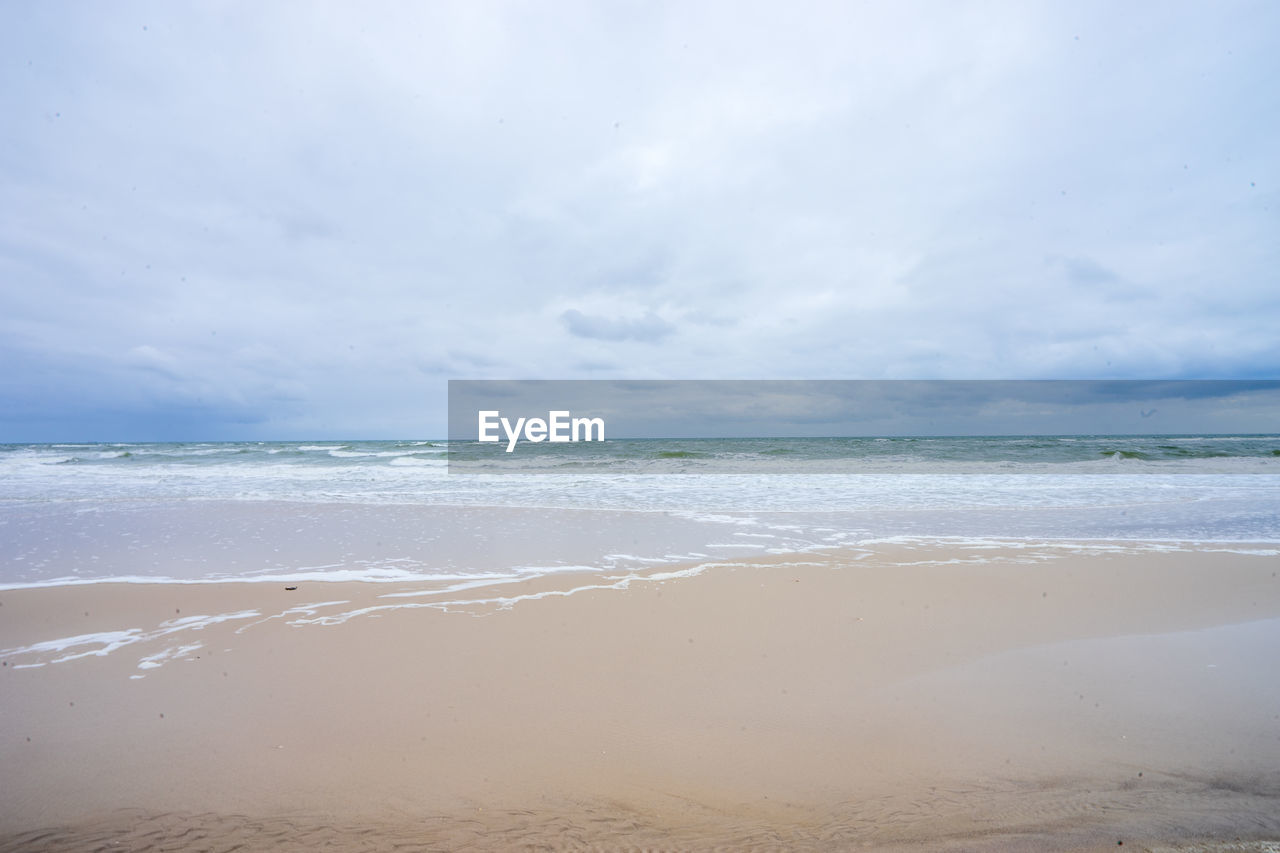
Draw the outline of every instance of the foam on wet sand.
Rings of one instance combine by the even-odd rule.
[[[1205,550],[1044,550],[885,545],[877,549],[769,556],[611,576],[569,572],[462,590],[414,583],[190,584],[101,584],[0,592],[0,763],[7,777],[0,799],[0,849],[92,849],[115,841],[137,850],[243,844],[252,849],[387,849],[416,842],[429,849],[593,846],[682,849],[1081,849],[1230,843],[1245,851],[1280,837],[1280,587],[1274,555]]]

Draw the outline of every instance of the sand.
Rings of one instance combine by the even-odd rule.
[[[0,850],[311,850],[473,849],[1012,850],[1173,849],[1268,850],[1280,830],[1280,559],[1214,550],[1132,552],[937,547],[738,561],[668,580],[646,579],[563,595],[600,579],[567,574],[480,592],[508,600],[440,609],[410,584],[125,584],[0,591],[0,768]],[[103,654],[53,661],[97,646],[15,652],[42,641],[132,628],[148,637]]]

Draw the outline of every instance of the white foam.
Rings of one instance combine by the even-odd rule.
[[[697,564],[680,569],[642,574],[632,572],[622,576],[602,578],[601,582],[578,585],[569,589],[554,589],[516,595],[475,598],[457,598],[439,601],[367,606],[339,614],[329,614],[290,621],[294,625],[312,624],[329,626],[343,624],[351,619],[363,616],[375,616],[399,609],[414,609],[429,608],[445,611],[480,608],[495,608],[501,610],[509,610],[519,603],[557,597],[567,597],[587,591],[628,589],[633,583],[663,582],[694,577],[714,568],[744,567],[749,563],[717,561]],[[459,585],[456,591],[493,585],[493,583]],[[408,597],[408,594],[387,594],[379,598]],[[433,591],[438,594],[446,591]]]
[[[0,650],[0,655],[9,658],[30,655],[45,655],[62,652],[87,646],[94,647],[57,657],[44,662],[59,663],[91,656],[105,656],[122,648],[138,643],[148,642],[185,631],[200,630],[223,622],[251,618],[260,614],[255,610],[243,610],[232,613],[191,616],[165,621],[157,628],[147,632],[137,628],[79,635],[40,642],[22,647]],[[20,669],[32,664],[17,664]]]
[[[53,652],[60,652],[84,646],[96,646],[97,648],[56,659],[51,662],[60,662],[90,655],[103,656],[116,649],[137,641],[142,632],[140,628],[127,630],[90,633],[40,642],[26,646],[0,650],[0,656],[8,657],[29,654],[43,654]]]
[[[145,656],[139,660],[138,669],[151,669],[158,668],[165,662],[172,660],[179,660],[187,658],[203,647],[202,643],[195,643],[170,648],[149,656]],[[141,676],[130,676],[136,678]]]
[[[438,589],[418,590],[380,594],[378,598],[415,598],[445,595],[454,593],[513,581],[521,579],[519,575],[499,575],[469,580]]]
[[[201,578],[178,578],[167,576],[112,575],[94,578],[72,577],[60,577],[46,580],[0,584],[0,592],[15,590],[112,583],[202,585],[211,584],[244,583],[260,584],[432,582],[476,577],[476,574],[460,574],[445,572],[399,569],[382,566],[363,568],[335,568],[313,568],[294,571],[264,570],[260,574],[249,573],[237,575],[220,574]],[[554,571],[575,571],[590,570],[580,566],[570,567],[550,567],[517,569],[516,571],[548,573]]]
[[[350,603],[347,599],[296,605],[276,614],[271,615],[239,627],[234,633],[241,634],[255,626],[260,625],[275,619],[281,619],[288,620],[289,617],[299,615],[313,616],[324,608],[335,607]]]

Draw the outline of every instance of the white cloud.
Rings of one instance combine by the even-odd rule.
[[[1280,15],[1270,4],[778,4],[693,4],[403,4],[12,6],[0,13],[0,107],[7,117],[0,176],[0,343],[27,368],[0,383],[1,402],[89,419],[113,395],[159,407],[199,402],[272,434],[418,435],[439,424],[446,376],[877,377],[1274,376],[1278,360],[1276,89],[1280,66],[1268,41]],[[76,409],[77,389],[97,384],[96,403]]]

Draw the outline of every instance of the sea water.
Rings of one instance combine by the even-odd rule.
[[[6,587],[109,580],[460,580],[534,575],[567,570],[614,572],[680,563],[920,540],[1018,543],[1137,543],[1175,547],[1198,543],[1280,545],[1280,435],[1095,436],[618,440],[576,445],[521,444],[515,453],[489,453],[490,446],[427,440],[0,445],[0,584]]]

